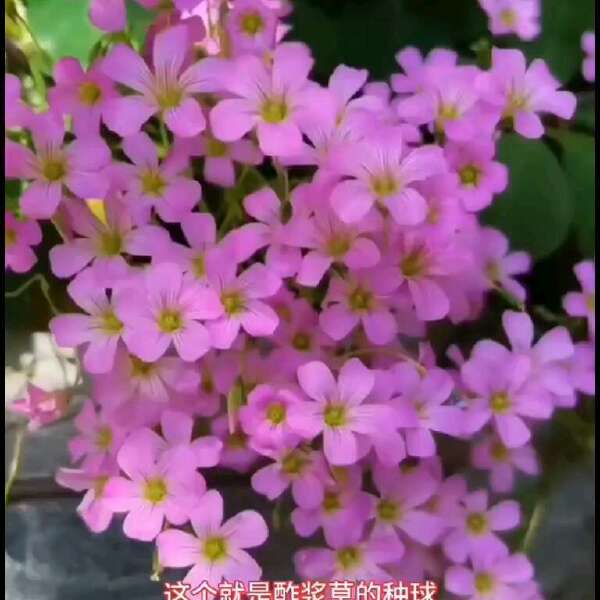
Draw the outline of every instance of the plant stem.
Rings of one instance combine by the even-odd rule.
[[[40,288],[50,308],[53,315],[58,315],[60,311],[56,307],[50,295],[50,288],[48,282],[42,274],[38,273],[32,277],[16,289],[11,291],[5,292],[5,298],[15,298],[19,296],[36,282],[40,284]]]
[[[21,461],[23,447],[26,431],[26,423],[21,423],[18,428],[13,448],[13,456],[10,464],[8,476],[5,486],[5,506],[9,504],[10,493],[18,474]]]
[[[529,554],[536,536],[539,530],[546,508],[546,498],[540,498],[535,506],[526,532],[522,544],[522,551]]]

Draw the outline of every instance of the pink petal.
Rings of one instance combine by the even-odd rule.
[[[333,465],[350,465],[356,462],[358,455],[357,441],[355,435],[349,430],[339,428],[335,429],[327,428],[323,434],[323,449],[328,461]]]
[[[473,572],[466,568],[461,566],[452,566],[446,571],[445,578],[445,588],[449,591],[460,596],[472,596],[475,591],[475,580]]]
[[[356,326],[359,322],[359,317],[355,314],[350,312],[346,307],[341,304],[334,304],[323,310],[319,316],[319,326],[328,336],[337,341],[346,337]]]
[[[526,352],[531,348],[534,333],[533,328],[533,324],[530,317],[525,312],[505,311],[502,316],[502,320],[504,329],[514,350],[520,352]]]
[[[138,132],[123,139],[122,144],[122,149],[130,160],[135,164],[141,166],[158,167],[158,156],[156,146],[146,133],[142,132]]]
[[[241,315],[241,324],[243,328],[249,335],[257,337],[265,336],[269,336],[273,334],[279,323],[279,317],[271,307],[264,303],[259,301],[252,301],[247,304],[247,310]]]
[[[414,188],[406,188],[398,194],[385,199],[385,204],[397,224],[402,225],[416,225],[423,222],[427,214],[427,205],[424,198]]]
[[[303,390],[309,397],[324,404],[328,399],[333,398],[337,391],[337,385],[330,370],[323,362],[313,361],[299,367],[297,373],[299,383]]]
[[[280,496],[289,485],[289,481],[281,473],[279,467],[275,464],[271,464],[255,472],[251,480],[252,488],[258,493],[262,494],[272,501]]]
[[[62,198],[62,185],[58,183],[47,184],[42,182],[34,181],[29,186],[20,199],[20,207],[24,215],[36,219],[48,219],[53,216]]]
[[[192,98],[186,98],[178,107],[167,111],[164,117],[167,127],[176,135],[185,138],[192,137],[204,131],[206,126],[206,122],[200,106],[196,100]]]
[[[350,223],[359,221],[369,212],[375,200],[374,197],[365,184],[357,180],[346,180],[338,184],[332,192],[330,199],[331,205],[334,211],[343,222]]]
[[[52,272],[58,277],[64,278],[72,276],[82,270],[85,266],[91,262],[94,257],[94,251],[92,247],[92,243],[87,239],[76,239],[71,242],[58,245],[51,248],[49,255]]]
[[[509,448],[515,448],[523,445],[529,441],[531,434],[529,429],[521,418],[515,415],[495,415],[495,421],[498,433],[503,443]]]
[[[204,178],[209,182],[222,187],[233,187],[235,183],[235,170],[234,165],[231,159],[227,157],[205,157],[204,166]]]
[[[268,536],[268,529],[264,519],[258,512],[251,510],[246,510],[239,513],[225,522],[222,527],[221,531],[236,547],[243,548],[248,548],[258,546],[264,543]]]
[[[370,342],[377,345],[385,345],[392,341],[395,337],[398,331],[397,321],[389,310],[378,310],[370,313],[362,317],[362,321],[365,332]]]
[[[156,541],[160,564],[166,567],[186,567],[197,563],[200,555],[200,542],[196,537],[188,533],[174,529],[169,529],[159,534]]]
[[[161,509],[149,503],[143,503],[126,515],[123,525],[123,530],[126,535],[131,538],[143,541],[152,541],[157,537],[161,530],[164,519],[164,514]]]
[[[238,140],[254,127],[256,118],[251,105],[246,100],[238,99],[225,99],[218,103],[210,112],[210,120],[211,128],[216,137],[221,140],[227,142]]]
[[[90,340],[90,319],[87,315],[73,314],[64,314],[54,317],[51,321],[49,327],[56,340],[58,345],[66,348],[75,347]]]
[[[157,107],[141,96],[129,96],[112,99],[107,102],[103,112],[103,118],[107,127],[122,137],[130,136],[139,132],[143,124],[157,111]]]
[[[101,66],[103,72],[111,79],[141,93],[145,92],[149,89],[152,78],[149,70],[142,57],[131,48],[123,44],[117,44],[104,59]],[[144,122],[150,115],[140,123]]]
[[[491,526],[493,530],[503,531],[516,528],[520,521],[520,510],[518,502],[511,500],[507,500],[497,504],[489,510],[488,514]]]
[[[163,437],[171,444],[185,444],[190,442],[192,435],[193,422],[192,418],[184,413],[172,410],[165,410],[161,417],[161,429]]]
[[[191,524],[194,531],[200,538],[204,538],[209,534],[217,531],[221,525],[223,518],[223,501],[221,495],[215,490],[209,490],[202,496],[190,517]]]
[[[302,149],[302,135],[298,127],[294,122],[288,121],[276,124],[259,121],[257,127],[257,135],[260,149],[264,154],[272,156],[287,156],[299,153]]]
[[[515,130],[526,138],[535,139],[542,137],[544,133],[544,127],[539,117],[535,114],[531,112],[519,111],[514,118],[514,126]]]
[[[180,357],[186,361],[195,361],[208,352],[211,346],[211,337],[207,329],[201,324],[195,321],[189,321],[181,332],[174,336],[173,341],[175,347]]]
[[[152,53],[154,70],[159,73],[168,73],[173,76],[177,75],[183,66],[190,44],[189,35],[189,31],[186,25],[182,24],[164,30],[157,34],[154,40]]]
[[[449,300],[446,294],[438,284],[429,279],[409,280],[408,285],[414,302],[417,315],[422,320],[428,321],[441,319],[447,315],[449,310]]]
[[[93,0],[91,4],[89,13],[90,19],[95,26],[104,31],[111,33],[119,32],[124,30],[126,26],[126,13],[124,0]]]
[[[338,378],[338,387],[340,398],[343,402],[352,405],[360,404],[372,391],[375,381],[375,377],[373,371],[369,369],[358,359],[354,358],[346,362],[340,370]]]
[[[296,278],[297,282],[301,285],[312,287],[317,286],[332,263],[332,259],[316,251],[309,251],[303,258]]]

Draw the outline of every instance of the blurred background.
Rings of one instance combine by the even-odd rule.
[[[542,36],[528,44],[511,37],[492,40],[495,45],[521,48],[529,58],[544,58],[557,78],[578,97],[578,111],[572,123],[549,123],[543,141],[528,141],[508,135],[500,142],[499,157],[510,169],[509,189],[483,215],[484,221],[506,232],[514,249],[529,251],[536,262],[526,281],[532,306],[558,314],[563,294],[577,287],[572,265],[595,254],[595,90],[581,76],[581,34],[595,29],[593,0],[542,0]],[[55,467],[67,464],[66,437],[72,429],[68,419],[27,437],[12,500],[5,514],[6,599],[21,600],[141,599],[162,597],[160,586],[150,581],[151,547],[125,539],[116,525],[100,537],[91,535],[75,514],[76,499],[52,483]],[[426,51],[438,46],[457,50],[464,61],[485,65],[492,43],[484,14],[476,0],[293,0],[288,38],[305,41],[316,57],[315,78],[324,83],[338,63],[367,68],[373,80],[386,80],[399,69],[393,55],[408,44]],[[547,597],[552,600],[586,600],[594,598],[594,451],[595,445],[594,398],[583,398],[575,411],[562,411],[538,433],[536,444],[545,468],[541,478],[521,486],[516,492],[527,517],[534,515],[537,527],[530,551]],[[50,78],[55,61],[72,55],[86,64],[103,43],[102,33],[88,22],[88,0],[5,0],[6,69],[32,88],[36,78]],[[20,396],[25,376],[35,376],[60,387],[68,377],[72,358],[62,355],[45,336],[31,337],[34,332],[46,332],[50,310],[39,285],[33,285],[17,298],[5,300],[5,402]],[[440,324],[431,329],[431,339],[438,353],[457,341],[467,348],[477,336],[498,336],[499,314],[508,307],[501,298],[492,298],[489,310],[481,321],[458,328]],[[292,579],[291,556],[295,541],[285,522],[258,556],[268,579]],[[248,481],[225,478],[220,481],[226,497],[235,498],[236,510],[250,505],[270,516],[272,509],[248,492]],[[128,0],[130,35],[140,46],[152,15]],[[48,274],[47,250],[59,240],[54,230],[47,228],[33,273]],[[5,413],[6,467],[13,457],[17,418]],[[48,276],[50,296],[61,311],[70,309],[63,283]],[[21,189],[17,182],[6,182],[5,201],[10,208],[16,206]],[[31,273],[21,276],[7,274],[5,288],[14,291],[31,277]],[[460,448],[448,447],[449,466],[461,463]]]

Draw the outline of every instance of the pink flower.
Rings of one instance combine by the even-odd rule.
[[[265,5],[262,0],[237,0],[228,14],[225,24],[225,28],[228,35],[228,39],[235,55],[248,54],[254,54],[262,56],[272,49],[275,44],[276,29],[278,21],[276,13]]]
[[[190,156],[204,156],[203,176],[206,181],[215,185],[227,188],[233,187],[236,182],[236,174],[234,162],[252,166],[261,164],[263,157],[255,142],[249,139],[240,139],[231,143],[226,143],[216,138],[211,132],[205,131],[196,138],[184,138],[180,142],[187,142],[184,147]]]
[[[256,471],[251,478],[252,487],[256,492],[264,495],[271,501],[279,497],[291,485],[292,496],[297,505],[304,509],[313,509],[322,503],[324,498],[324,485],[327,478],[327,469],[321,454],[317,452],[298,448],[282,447],[271,452],[271,456],[276,460]]]
[[[392,400],[400,424],[406,440],[408,455],[421,457],[434,456],[436,452],[436,444],[432,432],[438,432],[455,436],[461,433],[460,426],[463,411],[456,406],[450,405],[447,402],[454,387],[452,379],[446,372],[440,369],[431,369],[422,377],[412,365],[407,363],[397,368],[395,372],[399,380],[400,395]]]
[[[289,245],[289,232],[293,225],[284,221],[282,215],[282,204],[273,190],[269,187],[265,187],[247,196],[243,201],[245,212],[255,219],[259,223],[249,223],[238,228],[231,232],[223,242],[233,253],[238,262],[242,262],[254,254],[257,250],[266,247],[265,263],[269,270],[283,278],[292,276],[297,272],[301,259],[301,253],[299,249]]]
[[[546,419],[550,417],[553,409],[551,399],[545,390],[530,380],[531,372],[531,361],[525,356],[513,354],[503,346],[491,340],[482,340],[475,345],[470,359],[461,366],[461,377],[470,394],[464,420],[466,433],[477,431],[487,422],[492,419],[498,434],[503,443],[510,448],[520,447],[529,441],[532,433],[523,418]]]
[[[372,497],[375,521],[373,532],[373,537],[387,539],[392,535],[402,546],[401,533],[405,534],[410,538],[426,546],[432,545],[444,530],[446,525],[442,518],[427,511],[426,503],[432,498],[438,487],[438,482],[422,469],[413,473],[409,472],[403,473],[395,467],[393,468],[378,468],[373,471],[374,482],[379,493],[379,497]]]
[[[74,131],[78,136],[84,134],[98,135],[102,116],[108,101],[117,96],[113,83],[102,71],[101,61],[97,62],[85,73],[79,61],[73,58],[64,58],[55,65],[54,72],[55,86],[49,90],[49,100],[53,110],[62,115],[70,115],[73,119]]]
[[[244,432],[251,438],[251,446],[260,453],[262,448],[278,448],[299,441],[299,438],[289,424],[287,417],[290,408],[301,400],[298,395],[289,389],[275,387],[267,385],[259,385],[248,394],[246,404],[240,408],[239,415],[240,423]]]
[[[383,566],[397,561],[402,557],[403,547],[396,538],[383,539],[363,538],[361,533],[351,529],[343,533],[343,538],[331,544],[332,548],[309,548],[298,551],[294,557],[295,567],[300,577],[311,580],[344,581],[372,581],[379,582],[391,580],[390,576]]]
[[[48,392],[30,383],[28,383],[25,397],[11,403],[10,410],[23,415],[28,419],[28,430],[35,431],[60,419],[66,414],[68,407],[69,393],[58,391]]]
[[[507,237],[498,230],[487,227],[480,229],[477,235],[478,260],[482,263],[482,275],[485,280],[482,287],[501,288],[522,302],[526,299],[526,290],[513,276],[528,273],[531,267],[531,257],[523,251],[509,252],[509,243]]]
[[[71,277],[89,265],[98,284],[109,288],[123,282],[130,274],[131,270],[123,254],[135,256],[150,256],[162,250],[169,242],[168,232],[155,225],[134,226],[121,201],[112,197],[104,201],[105,217],[103,221],[97,218],[85,204],[74,201],[67,203],[66,209],[71,228],[75,234],[64,242],[53,247],[49,254],[52,271],[58,277]]]
[[[586,56],[582,65],[582,73],[587,82],[595,82],[595,32],[585,32],[582,36],[581,44]]]
[[[458,56],[455,52],[445,49],[433,49],[425,59],[417,48],[409,46],[396,54],[395,58],[397,62],[403,69],[404,74],[394,74],[391,79],[392,90],[400,94],[420,94],[432,86],[433,82],[432,76],[439,69],[446,69],[451,72],[457,64]]]
[[[302,133],[307,117],[325,117],[332,107],[329,95],[316,84],[308,80],[308,74],[313,64],[313,60],[306,46],[299,43],[282,43],[273,52],[272,63],[270,69],[258,56],[244,55],[235,59],[224,81],[224,87],[233,97],[222,100],[211,110],[210,117],[212,131],[217,138],[225,142],[237,141],[248,132],[256,128],[260,149],[265,155],[280,156],[298,153],[302,148]]]
[[[104,492],[109,479],[118,474],[119,469],[114,460],[111,464],[100,469],[80,469],[60,468],[56,475],[56,480],[59,485],[78,492],[86,492],[81,502],[77,508],[77,512],[92,532],[101,533],[107,530],[111,522],[114,513],[107,505],[104,499]]]
[[[82,469],[94,471],[107,468],[113,463],[117,453],[125,439],[128,430],[114,422],[114,418],[109,411],[102,409],[97,413],[93,400],[87,399],[74,421],[78,434],[69,440],[69,449],[71,460],[76,463],[82,460]]]
[[[361,220],[375,204],[385,207],[389,210],[394,220],[400,225],[417,225],[425,219],[427,212],[426,202],[414,187],[413,183],[421,181],[446,170],[442,149],[436,146],[422,146],[408,152],[404,151],[398,129],[389,129],[383,133],[352,147],[345,158],[335,165],[339,173],[347,177],[335,186],[330,197],[331,206],[341,220],[347,223],[353,223]]]
[[[28,219],[18,219],[9,211],[5,209],[5,269],[9,268],[16,273],[24,273],[30,270],[37,261],[37,258],[31,246],[37,246],[42,240],[42,232],[40,226],[36,221]]]
[[[321,484],[325,484],[322,500],[316,505],[311,501],[308,505],[304,502],[291,512],[292,523],[297,534],[302,537],[311,537],[321,526],[327,544],[333,545],[342,541],[350,530],[359,536],[371,514],[371,504],[369,495],[361,490],[362,478],[362,472],[360,467],[350,467],[346,469],[336,467],[333,472],[337,479],[326,478]]]
[[[310,250],[303,258],[297,274],[297,280],[300,285],[314,287],[318,285],[332,264],[343,265],[351,269],[372,268],[380,261],[380,251],[376,244],[365,234],[381,230],[382,221],[378,213],[370,212],[357,223],[347,224],[337,218],[328,205],[317,209],[308,223],[292,223],[292,243]]]
[[[508,170],[505,165],[492,160],[495,153],[495,143],[491,140],[476,140],[461,144],[449,144],[446,148],[446,157],[450,168],[456,172],[459,178],[459,194],[465,209],[469,211],[479,211],[491,204],[494,195],[499,194],[506,189],[508,182]]]
[[[576,265],[574,271],[582,289],[582,293],[576,292],[570,292],[564,297],[563,304],[565,311],[570,315],[576,317],[583,317],[587,319],[589,332],[591,337],[595,337],[595,261],[583,261]]]
[[[492,67],[489,71],[480,75],[478,84],[482,91],[482,97],[495,111],[497,123],[501,119],[509,119],[518,133],[527,138],[540,138],[545,131],[539,114],[553,114],[563,119],[571,119],[574,114],[576,106],[575,96],[570,92],[558,90],[560,83],[551,74],[546,63],[540,59],[535,59],[527,69],[525,55],[519,50],[492,48]]]
[[[128,512],[123,524],[123,531],[128,537],[145,541],[152,541],[160,532],[165,519],[171,524],[182,525],[188,521],[191,512],[198,504],[205,490],[204,478],[188,462],[173,459],[173,455],[162,453],[164,442],[160,436],[148,429],[140,429],[129,436],[118,452],[117,459],[120,468],[126,476],[113,477],[108,482],[104,491],[107,504],[113,512]]]
[[[550,394],[555,404],[562,406],[575,406],[576,397],[568,370],[565,364],[574,355],[574,346],[567,329],[563,327],[556,327],[548,331],[534,344],[534,324],[529,315],[523,312],[505,311],[502,316],[503,327],[514,353],[525,356],[531,361],[531,379]]]
[[[227,349],[231,347],[241,328],[252,337],[262,337],[272,335],[278,324],[279,320],[277,315],[270,306],[260,299],[275,295],[281,284],[281,279],[260,263],[255,263],[239,275],[235,275],[237,267],[235,261],[224,258],[221,262],[219,271],[211,278],[211,285],[215,288],[218,295],[223,316],[208,324],[212,345],[219,349]]]
[[[515,529],[520,523],[520,513],[519,504],[512,500],[503,501],[488,509],[488,495],[486,491],[482,490],[468,494],[463,498],[461,514],[456,520],[452,529],[443,542],[443,549],[448,558],[454,562],[461,563],[465,562],[468,557],[496,556],[507,552],[507,546],[494,532]]]
[[[19,128],[27,126],[32,115],[31,110],[22,99],[22,88],[20,79],[13,74],[5,73],[5,128],[10,129]]]
[[[449,592],[475,600],[501,600],[505,598],[523,598],[517,591],[533,577],[533,568],[529,560],[522,554],[476,555],[471,558],[472,568],[453,565],[445,573],[445,587]]]
[[[112,369],[118,344],[125,331],[123,319],[125,300],[121,292],[117,291],[108,298],[104,286],[99,286],[91,269],[86,269],[68,287],[68,292],[71,297],[87,314],[61,314],[53,318],[50,323],[50,329],[60,347],[74,347],[85,344],[87,345],[83,358],[85,369],[91,373],[106,373]]]
[[[23,146],[7,139],[5,163],[6,177],[32,181],[20,199],[20,207],[23,214],[31,218],[48,219],[53,216],[65,193],[65,188],[76,196],[83,198],[103,198],[108,188],[106,177],[102,171],[110,160],[110,150],[104,141],[97,135],[82,137],[66,145],[62,142],[66,131],[61,121],[54,113],[37,114],[29,122],[35,148],[34,152]]]
[[[322,362],[310,362],[298,368],[298,378],[300,386],[313,402],[301,402],[290,409],[288,419],[292,428],[308,438],[313,438],[322,432],[325,457],[333,465],[353,465],[369,448],[369,443],[371,439],[391,429],[393,425],[393,415],[391,407],[381,404],[368,404],[364,402],[374,386],[374,374],[357,359],[351,359],[344,364],[340,371],[337,383],[328,367]]]
[[[515,449],[508,448],[495,436],[490,436],[472,448],[472,463],[475,468],[490,471],[490,486],[496,492],[505,493],[512,490],[514,482],[514,474],[516,470],[521,471],[529,475],[537,475],[539,471],[539,466],[535,451],[531,445],[525,445]]]
[[[385,345],[393,340],[398,330],[396,321],[389,308],[389,298],[398,286],[398,277],[390,277],[387,269],[364,270],[352,272],[347,278],[332,277],[319,319],[320,328],[335,341],[342,340],[360,323],[363,327],[366,335],[370,342],[377,345]]]
[[[474,84],[481,73],[474,66],[457,66],[452,64],[455,60],[455,54],[451,53],[447,56],[442,54],[443,60],[437,60],[437,64],[428,66],[424,72],[427,83],[416,93],[409,97],[400,99],[396,105],[398,117],[416,125],[428,125],[431,131],[454,141],[468,141],[477,136],[491,136],[495,124],[481,105],[479,92]]]
[[[452,291],[449,283],[456,276],[465,271],[471,258],[457,243],[455,236],[442,236],[420,235],[416,233],[408,232],[402,236],[398,236],[392,244],[396,275],[399,279],[401,288],[406,287],[414,305],[417,317],[425,322],[442,319],[449,313],[451,306],[450,296]]]
[[[194,534],[174,529],[168,529],[159,535],[157,542],[160,564],[170,567],[192,567],[183,581],[193,586],[206,582],[213,586],[219,584],[222,580],[247,582],[260,580],[262,569],[245,550],[263,544],[269,535],[265,521],[257,512],[250,510],[243,511],[223,523],[223,500],[218,492],[211,490],[204,494],[198,502],[190,519]]]
[[[142,288],[127,287],[123,289],[123,320],[125,327],[123,338],[129,350],[143,361],[152,362],[163,356],[172,343],[181,359],[188,361],[197,360],[209,350],[211,345],[210,335],[200,320],[219,318],[223,311],[219,299],[213,290],[202,286],[185,277],[181,269],[173,263],[160,263],[150,267],[145,274]]]
[[[160,165],[156,145],[147,134],[140,132],[124,139],[122,143],[123,151],[134,165],[123,164],[119,165],[127,176],[125,202],[136,223],[143,224],[148,223],[153,209],[164,222],[175,223],[184,221],[201,200],[202,190],[200,183],[181,174],[189,168],[189,156],[181,151],[172,152]]]
[[[106,392],[98,395],[113,397],[119,403],[131,400],[140,400],[147,409],[147,402],[167,403],[175,393],[195,393],[201,380],[195,365],[186,362],[177,357],[165,356],[153,362],[145,362],[127,352],[123,346],[118,346],[112,370],[100,378],[96,377],[95,382]]]
[[[487,15],[489,20],[489,29],[493,35],[498,36],[510,34],[514,34],[523,40],[529,41],[535,38],[539,35],[541,29],[540,24],[540,4],[539,0],[479,0],[480,5]]]
[[[153,73],[139,55],[126,45],[119,44],[113,48],[104,60],[102,70],[110,78],[137,93],[109,101],[104,112],[104,119],[108,127],[123,137],[135,134],[150,117],[158,113],[172,132],[177,136],[190,137],[199,134],[205,127],[206,123],[201,107],[193,96],[198,93],[216,91],[219,86],[217,82],[218,59],[209,58],[186,67],[189,49],[189,29],[184,25],[179,25],[156,34],[153,47]]]
[[[211,430],[213,434],[221,439],[223,444],[219,465],[233,470],[239,473],[247,473],[256,462],[259,456],[256,452],[249,447],[248,437],[244,432],[239,429],[232,432],[229,429],[229,422],[227,414],[212,420],[211,425]]]

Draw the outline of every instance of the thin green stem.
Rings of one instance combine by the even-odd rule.
[[[38,273],[32,277],[16,289],[11,291],[5,292],[5,298],[9,299],[18,297],[36,282],[39,283],[42,292],[50,308],[53,315],[58,315],[60,311],[58,310],[53,301],[50,294],[50,287],[46,279],[43,275]]]
[[[26,434],[26,422],[19,425],[13,447],[13,454],[9,469],[7,480],[5,484],[5,506],[8,505],[10,499],[10,495],[13,485],[17,478],[21,462],[23,447]]]
[[[529,553],[541,525],[542,520],[546,510],[546,498],[540,498],[535,506],[529,522],[528,527],[523,540],[521,547],[524,553]]]

